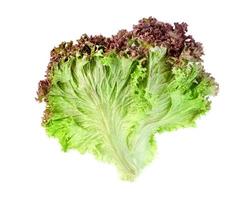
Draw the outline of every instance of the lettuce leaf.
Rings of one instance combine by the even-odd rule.
[[[156,149],[155,134],[159,132],[171,131],[183,127],[190,127],[195,125],[196,119],[210,109],[209,95],[213,95],[217,89],[214,80],[204,71],[201,62],[185,61],[177,66],[173,65],[165,47],[150,47],[147,62],[142,59],[122,56],[114,52],[104,54],[100,49],[89,56],[76,55],[55,64],[51,73],[51,84],[47,96],[46,118],[43,123],[49,135],[58,139],[64,150],[75,149],[82,153],[89,152],[95,155],[97,159],[112,163],[116,166],[120,173],[122,179],[133,180],[148,163],[153,159]]]

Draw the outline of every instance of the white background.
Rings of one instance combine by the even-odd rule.
[[[248,7],[246,1],[202,1],[186,0],[120,1],[82,1],[73,0],[63,1],[25,1],[1,0],[0,5],[0,200],[12,200],[23,199],[27,200],[82,199],[92,199],[125,200],[129,199],[184,200],[249,200],[249,101],[249,46]],[[220,85],[219,95],[213,99],[212,110],[198,121],[197,128],[184,129],[171,133],[166,133],[157,137],[158,147],[158,153],[153,163],[146,167],[137,180],[133,183],[121,181],[114,167],[95,160],[92,155],[82,155],[74,151],[63,153],[57,141],[47,137],[40,124],[42,113],[45,106],[34,101],[38,81],[43,78],[49,58],[49,51],[61,41],[78,39],[82,33],[111,35],[123,28],[130,29],[140,18],[153,16],[163,21],[174,22],[186,21],[189,25],[189,33],[194,35],[195,39],[203,43],[205,48],[204,60],[207,71],[211,72]]]

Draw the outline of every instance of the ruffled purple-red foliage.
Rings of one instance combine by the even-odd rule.
[[[117,34],[110,37],[105,37],[101,35],[93,36],[89,36],[84,33],[78,41],[74,44],[72,41],[68,42],[62,42],[59,46],[54,48],[51,52],[45,80],[40,81],[37,94],[38,98],[36,99],[39,101],[46,100],[46,94],[48,93],[50,85],[50,73],[53,65],[64,59],[66,59],[70,56],[74,56],[78,53],[83,55],[90,55],[94,51],[101,50],[105,53],[114,51],[119,54],[139,58],[147,56],[149,48],[147,47],[162,46],[167,48],[167,55],[177,60],[184,59],[201,61],[201,57],[203,54],[202,44],[195,41],[191,35],[187,35],[187,23],[174,23],[174,25],[167,23],[161,22],[154,18],[150,17],[148,18],[143,18],[138,24],[133,26],[133,30],[129,31],[125,30],[120,30]]]

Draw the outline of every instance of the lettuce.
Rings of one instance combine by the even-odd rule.
[[[208,111],[211,103],[209,96],[216,95],[218,88],[217,84],[210,74],[205,72],[201,58],[203,51],[200,43],[196,43],[191,36],[186,36],[186,23],[178,24],[176,23],[174,27],[166,23],[158,22],[155,18],[142,19],[130,32],[123,30],[116,35],[109,38],[101,36],[91,36],[83,35],[77,44],[70,42],[61,44],[52,50],[51,58],[45,80],[40,81],[38,91],[38,101],[46,101],[46,109],[44,113],[42,124],[49,135],[58,139],[64,151],[75,149],[81,153],[90,152],[98,159],[115,165],[120,173],[122,180],[134,180],[143,168],[153,160],[156,150],[155,134],[175,130],[179,128],[195,126],[196,119]]]

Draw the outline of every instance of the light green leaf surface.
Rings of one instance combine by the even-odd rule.
[[[97,159],[112,163],[116,166],[120,173],[122,178],[128,180],[133,180],[139,173],[153,158],[155,153],[156,147],[154,136],[157,132],[162,132],[174,130],[178,128],[185,127],[194,126],[197,118],[209,110],[210,104],[208,96],[213,94],[215,88],[215,84],[204,71],[200,63],[191,62],[187,62],[182,66],[173,66],[168,61],[166,49],[157,47],[150,50],[149,57],[145,65],[142,60],[132,59],[112,53],[104,55],[100,52],[94,55],[87,57],[71,57],[66,61],[62,61],[53,67],[52,84],[48,96],[48,109],[51,115],[44,124],[49,135],[57,138],[65,151],[69,149],[76,149],[82,153],[89,152],[95,155]]]

